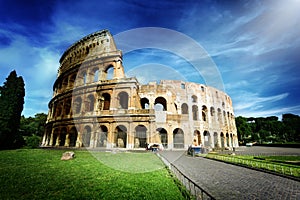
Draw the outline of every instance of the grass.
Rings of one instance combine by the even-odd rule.
[[[207,157],[212,159],[221,160],[226,162],[233,163],[246,166],[253,168],[261,169],[270,171],[289,176],[293,177],[300,178],[300,167],[298,163],[300,159],[300,156],[257,156],[243,155],[245,156],[228,155],[208,154]]]
[[[68,161],[61,161],[60,158],[64,151],[60,150],[29,150],[24,149],[20,150],[0,151],[0,195],[1,199],[183,199],[182,195],[170,174],[160,161],[154,154],[148,153],[143,154],[121,153],[116,153],[111,160],[112,163],[108,163],[109,159],[109,154],[104,152],[93,152],[93,154],[87,151],[75,151],[76,158]],[[147,168],[139,171],[140,167],[145,167],[144,163],[149,164],[156,167],[154,171]],[[103,162],[99,162],[99,158],[105,158]],[[119,166],[119,168],[114,167]]]

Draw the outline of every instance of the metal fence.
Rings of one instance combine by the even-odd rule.
[[[218,160],[222,160],[222,161],[234,163],[255,168],[262,169],[275,172],[286,175],[291,176],[299,177],[300,175],[300,168],[298,167],[293,167],[286,165],[279,164],[273,163],[262,162],[258,160],[256,160],[240,158],[233,156],[213,155],[212,154],[208,157]]]
[[[182,184],[184,186],[185,186],[188,191],[190,191],[191,195],[192,195],[198,200],[215,200],[215,198],[210,194],[202,188],[196,183],[188,177],[173,164],[168,161],[163,157],[159,154],[157,154],[161,159],[169,168],[171,171]],[[188,196],[185,196],[186,199],[188,199]]]

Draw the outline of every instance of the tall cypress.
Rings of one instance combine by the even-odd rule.
[[[22,77],[20,76],[18,77],[16,72],[14,69],[9,75],[3,85],[0,89],[0,149],[8,149],[15,148],[17,143],[18,143],[19,131],[21,115],[23,109],[25,92],[25,85]]]

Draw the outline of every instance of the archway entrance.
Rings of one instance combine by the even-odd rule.
[[[70,130],[69,137],[70,141],[69,146],[71,147],[75,147],[76,145],[77,138],[78,134],[76,128],[74,127]]]
[[[184,148],[184,133],[182,129],[178,128],[176,128],[175,130],[174,128],[173,135],[173,144],[174,146],[172,147],[177,148]]]
[[[163,128],[158,128],[157,130],[159,133],[161,142],[164,148],[167,148],[168,146],[168,138],[167,131]]]
[[[82,146],[85,147],[89,147],[90,145],[91,132],[91,128],[88,126],[87,125],[84,129],[82,137]]]
[[[147,134],[146,136],[147,129],[146,127],[142,125],[138,125],[135,129],[134,146],[136,148],[146,148],[146,144]]]
[[[194,133],[195,138],[196,136],[196,142],[198,146],[200,146],[202,141],[201,138],[201,134],[199,130],[195,130]]]
[[[116,147],[122,148],[126,148],[127,142],[127,128],[125,126],[121,125],[119,126],[117,126],[115,132],[115,141]]]
[[[108,130],[106,126],[102,125],[100,127],[100,132],[98,134],[96,147],[106,147],[107,145],[107,136]]]

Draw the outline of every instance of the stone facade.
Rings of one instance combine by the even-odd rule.
[[[231,98],[227,94],[212,87],[200,84],[175,80],[163,80],[159,83],[151,82],[146,85],[142,85],[134,78],[126,78],[122,64],[122,52],[117,49],[112,36],[106,29],[86,36],[67,49],[61,57],[58,75],[53,87],[53,96],[49,103],[49,110],[45,133],[43,139],[42,146],[86,147],[91,148],[125,148],[130,149],[146,147],[146,143],[158,143],[163,145],[165,149],[188,148],[190,144],[201,145],[211,148],[221,148],[238,146],[238,141]]]

